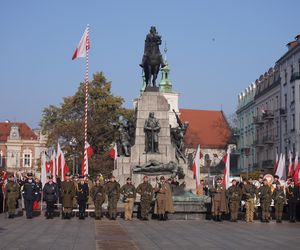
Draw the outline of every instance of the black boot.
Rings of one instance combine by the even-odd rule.
[[[168,217],[166,213],[163,215],[163,219],[164,221],[168,220]]]

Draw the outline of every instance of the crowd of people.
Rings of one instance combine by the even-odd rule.
[[[230,187],[226,189],[222,178],[217,178],[215,186],[209,189],[204,185],[204,181],[201,182],[200,187],[201,191],[211,194],[212,202],[211,211],[214,221],[222,221],[222,215],[230,213],[230,222],[237,222],[239,211],[241,211],[244,206],[245,209],[245,216],[244,218],[246,222],[253,222],[255,211],[260,206],[260,216],[261,222],[265,222],[268,223],[271,219],[275,219],[278,224],[282,222],[284,206],[286,205],[288,214],[289,221],[293,223],[296,222],[296,208],[299,203],[300,195],[299,186],[295,185],[294,181],[291,177],[286,183],[279,182],[279,177],[275,175],[271,180],[260,176],[258,180],[248,179],[243,179],[240,183],[235,179],[233,179]],[[271,218],[271,210],[272,212],[271,204],[274,208],[274,218]]]
[[[154,188],[149,182],[148,176],[144,176],[142,183],[136,187],[132,183],[131,178],[127,178],[126,184],[122,186],[117,182],[114,176],[105,181],[101,174],[93,181],[87,176],[80,176],[67,173],[64,182],[57,178],[55,183],[52,175],[48,175],[48,180],[44,187],[38,179],[34,179],[33,173],[28,173],[22,181],[14,175],[9,176],[4,189],[4,207],[10,219],[14,218],[19,204],[19,200],[22,200],[25,208],[27,219],[33,219],[33,212],[35,207],[40,210],[39,206],[42,206],[43,200],[46,204],[46,210],[45,215],[47,219],[53,219],[55,216],[55,210],[61,205],[62,219],[70,219],[74,213],[74,208],[78,213],[79,219],[85,219],[86,214],[86,210],[93,202],[94,208],[95,219],[100,220],[103,216],[102,210],[103,204],[107,201],[108,217],[112,220],[116,220],[118,201],[121,199],[124,204],[124,216],[125,220],[132,220],[134,204],[138,193],[140,197],[141,220],[148,220],[153,198],[155,198],[154,212],[159,220],[167,220],[167,212],[173,212],[172,192],[170,182],[166,181],[163,175],[157,181]]]

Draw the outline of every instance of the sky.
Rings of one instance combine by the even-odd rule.
[[[140,63],[143,55],[145,37],[153,24],[163,39],[162,53],[166,42],[168,51],[167,56],[171,70],[170,75],[174,90],[180,94],[179,104],[180,108],[215,110],[223,110],[227,116],[235,112],[237,104],[237,95],[269,69],[287,50],[286,44],[300,34],[299,21],[300,1],[260,0],[243,1],[239,0],[188,0],[184,1],[158,0],[145,1],[141,0],[90,0],[32,0],[22,1],[23,0],[0,1],[0,121],[25,122],[34,128],[38,127],[44,108],[50,105],[60,105],[64,97],[73,95],[84,78],[85,70],[85,60],[81,58],[72,62],[71,58],[87,24],[90,24],[90,32],[91,48],[89,52],[89,76],[91,80],[93,72],[103,71],[107,79],[112,81],[112,94],[124,97],[124,107],[132,108],[134,99],[139,96],[139,91],[142,83]]]

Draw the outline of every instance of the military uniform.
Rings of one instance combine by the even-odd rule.
[[[33,215],[33,204],[36,199],[36,198],[38,195],[39,190],[35,182],[31,179],[29,179],[25,181],[23,185],[23,190],[22,192],[24,200],[25,208],[26,212],[26,216],[28,219],[32,219]],[[33,175],[28,175],[31,176]]]
[[[164,182],[160,182],[162,183],[157,183],[155,188],[154,190],[156,194],[156,198],[155,209],[154,209],[156,214],[158,215],[158,219],[161,220],[165,220],[166,206],[167,190],[168,188],[167,185],[170,185]],[[161,178],[161,181],[165,179],[163,178]]]
[[[76,191],[76,197],[78,202],[79,208],[79,219],[85,219],[85,215],[86,205],[88,200],[89,194],[89,188],[87,183],[80,183],[82,182],[78,183]]]
[[[226,190],[221,181],[219,180],[218,179],[215,188],[213,188],[211,189],[212,197],[212,212],[214,216],[216,221],[222,221],[221,217],[222,215],[222,213],[228,213],[228,206],[226,196]]]
[[[93,200],[95,207],[95,219],[101,219],[102,213],[102,206],[105,201],[105,192],[104,187],[102,184],[96,183],[96,185],[92,187],[91,192],[90,190],[90,195]]]
[[[125,220],[132,220],[133,209],[134,203],[136,196],[136,190],[133,184],[129,183],[126,183],[121,187],[120,192],[124,197],[123,197],[125,213],[124,216],[125,216]]]
[[[110,219],[115,220],[117,215],[117,204],[120,197],[120,185],[118,182],[114,181],[109,181],[105,186],[105,192],[108,198],[108,205],[109,215]]]
[[[295,222],[296,220],[296,209],[299,198],[299,189],[297,186],[293,185],[294,186],[290,185],[287,188],[286,192],[286,196],[288,203],[289,218],[290,222]]]
[[[240,205],[240,203],[242,192],[241,188],[235,184],[235,185],[230,186],[227,191],[228,201],[229,199],[230,217],[231,221],[236,222],[237,222],[238,218],[238,212]]]
[[[15,213],[16,209],[17,200],[18,200],[20,193],[20,189],[18,184],[13,181],[10,180],[6,185],[5,188],[5,192],[6,202],[8,210],[9,217],[7,218],[14,218]],[[1,189],[1,185],[0,187]]]
[[[284,191],[282,187],[275,187],[277,188],[273,191],[272,198],[274,200],[275,214],[276,222],[282,222],[282,216],[284,204],[286,199]]]
[[[261,221],[264,222],[269,222],[269,216],[270,218],[269,211],[272,199],[272,193],[271,188],[265,181],[263,186],[261,186],[258,190],[259,197],[260,199],[260,203],[262,214]]]
[[[62,218],[70,219],[73,208],[73,200],[75,196],[76,188],[76,187],[74,183],[71,179],[66,179],[68,180],[63,181],[61,185],[61,192],[63,211]]]
[[[49,183],[46,183],[43,189],[43,198],[45,202],[46,200],[47,218],[48,219],[53,219],[54,213],[54,207],[55,203],[57,200],[59,195],[58,191],[58,187],[56,183],[52,182],[47,182]]]
[[[150,183],[146,182],[143,182],[138,186],[136,191],[141,195],[140,206],[141,204],[141,218],[144,220],[148,220],[148,216],[150,211],[152,199],[153,193],[153,189]]]
[[[245,218],[246,222],[253,222],[254,212],[254,200],[256,192],[256,187],[252,184],[248,182],[244,182],[244,185],[242,189],[242,194],[243,200],[245,200],[246,215]]]

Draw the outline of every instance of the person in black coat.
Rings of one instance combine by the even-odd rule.
[[[46,206],[47,211],[46,213],[47,217],[45,218],[49,219],[53,219],[54,213],[54,205],[57,200],[58,196],[58,188],[57,184],[53,182],[53,176],[50,175],[48,178],[49,180],[45,185],[43,189],[43,199],[46,203],[47,207]]]
[[[85,214],[86,204],[88,199],[89,193],[89,188],[87,183],[85,183],[84,179],[81,175],[80,180],[80,181],[77,186],[76,194],[77,200],[79,207],[79,219],[85,219]]]
[[[289,180],[290,183],[287,188],[286,191],[286,197],[288,202],[289,220],[289,221],[293,223],[296,222],[296,210],[297,204],[299,200],[299,187],[295,186],[293,178]]]
[[[33,177],[32,173],[28,173],[27,175],[27,179],[24,183],[23,185],[23,189],[22,193],[23,195],[27,219],[32,219],[33,215],[33,204],[37,197],[38,197],[39,191],[39,190],[34,180],[33,181]]]

